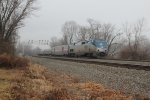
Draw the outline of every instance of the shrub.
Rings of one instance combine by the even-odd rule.
[[[125,46],[125,47],[121,49],[119,56],[121,59],[125,59],[138,60],[149,60],[150,58],[150,54],[149,49],[145,48],[140,48],[137,50],[132,49],[132,50],[128,47],[130,46]]]
[[[0,67],[12,68],[19,67],[24,67],[28,65],[29,61],[28,59],[21,57],[10,55],[6,54],[2,54],[1,56],[0,54]]]
[[[50,94],[49,92],[45,97],[45,100],[69,100],[69,95],[67,89],[63,88],[61,89],[55,89],[51,91],[50,90]]]

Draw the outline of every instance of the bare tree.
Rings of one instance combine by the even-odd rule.
[[[16,49],[16,54],[19,55],[29,55],[29,56],[33,55],[33,52],[34,54],[33,48],[31,44],[28,44],[24,42],[19,42],[18,44],[17,42]]]
[[[63,34],[63,36],[61,40],[60,38],[60,42],[64,45],[70,44],[68,42],[68,38],[67,34]]]
[[[50,42],[50,46],[51,48],[58,45],[58,41],[57,37],[52,37]]]
[[[101,38],[102,24],[98,21],[92,19],[88,19],[87,21],[89,25],[89,29],[88,32],[89,36],[88,34],[89,38],[92,38],[97,39],[95,38],[100,39]]]
[[[109,23],[104,23],[104,24],[99,22],[92,19],[89,19],[88,22],[90,26],[89,29],[89,37],[91,38],[98,39],[102,39],[107,41],[108,43],[108,54],[111,55],[115,55],[118,48],[119,49],[121,45],[122,44],[120,40],[121,38],[122,32],[121,34],[120,29],[118,29],[115,27],[116,26]]]
[[[150,40],[149,42],[148,38],[144,37],[140,37],[143,39],[141,39],[142,41],[140,43],[141,46],[140,47],[139,52],[138,50],[139,56],[140,61],[141,60],[145,60],[150,59],[150,50],[149,52],[150,48]]]
[[[76,41],[78,41],[89,40],[89,27],[85,26],[78,26],[78,31],[75,36],[76,37]]]
[[[112,55],[116,54],[116,52],[120,47],[122,45],[121,38],[122,33],[121,33],[119,29],[115,29],[117,28],[113,25],[108,23],[109,24],[103,24],[102,26],[102,30],[101,35],[102,39],[106,40],[108,44],[108,52],[111,56]]]
[[[17,34],[17,30],[22,27],[24,23],[23,22],[24,19],[30,14],[31,14],[32,11],[36,9],[33,5],[36,0],[0,0],[0,36],[1,46],[4,43],[13,44],[14,41],[15,40],[12,41],[12,36],[13,38],[14,39],[16,39],[14,38],[16,34]]]
[[[129,54],[128,55],[128,59],[139,59],[140,53],[140,51],[143,46],[142,41],[146,40],[143,38],[143,33],[145,32],[144,19],[140,19],[142,20],[138,20],[135,24],[128,25],[130,24],[126,24],[122,27],[124,27],[124,33],[126,34],[127,40],[126,48],[129,48],[127,49]]]
[[[61,40],[62,42],[60,43],[68,44],[72,44],[75,40],[77,41],[93,39],[102,39],[107,41],[108,43],[108,54],[113,56],[113,55],[117,54],[118,50],[122,45],[123,42],[121,41],[122,37],[121,39],[122,32],[121,34],[120,29],[117,29],[114,25],[107,23],[101,23],[98,21],[92,19],[88,19],[88,22],[89,26],[80,26],[78,25],[73,21],[66,22],[63,26],[62,30],[63,34],[63,38]]]
[[[74,38],[78,30],[78,24],[77,26],[76,22],[73,21],[69,21],[67,22],[63,25],[62,30],[65,41],[66,41],[66,39],[68,44],[72,44],[74,42]]]

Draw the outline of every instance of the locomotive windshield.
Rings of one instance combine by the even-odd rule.
[[[95,46],[99,48],[107,48],[107,42],[103,40],[95,40],[93,41]]]

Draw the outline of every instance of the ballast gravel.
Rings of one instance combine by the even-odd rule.
[[[126,93],[137,94],[150,97],[150,71],[139,70],[123,68],[109,66],[103,65],[90,64],[74,62],[64,61],[56,60],[52,59],[40,58],[32,58],[33,61],[37,63],[41,64],[45,66],[50,70],[59,72],[72,75],[77,77],[79,80],[84,82],[87,81],[93,81],[97,83],[100,83],[109,88],[122,91]]]

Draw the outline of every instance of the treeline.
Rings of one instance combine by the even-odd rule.
[[[24,20],[29,14],[36,9],[33,5],[36,0],[0,0],[0,54],[4,53],[13,54],[15,53],[15,47],[18,37],[18,29],[24,25]]]
[[[52,37],[51,39],[50,46],[52,47],[57,45],[61,45],[72,44],[79,41],[85,40],[89,40],[90,38],[95,39],[103,39],[107,41],[108,43],[108,57],[110,57],[115,58],[113,57],[124,59],[132,59],[143,60],[150,59],[150,53],[149,48],[150,50],[150,43],[147,37],[143,34],[147,32],[147,28],[145,24],[145,20],[143,19],[138,20],[134,23],[126,23],[120,26],[121,27],[112,24],[110,23],[103,23],[92,19],[88,19],[87,21],[88,25],[86,26],[80,25],[75,22],[76,21],[71,21],[65,22],[63,26],[62,27],[62,38]]]
[[[50,49],[45,50],[47,49],[44,50],[37,46],[36,47],[31,44],[30,44],[23,42],[19,42],[16,46],[16,52],[14,52],[18,55],[23,56],[23,55],[27,56],[31,56],[40,54],[47,53],[47,54],[50,53]]]

